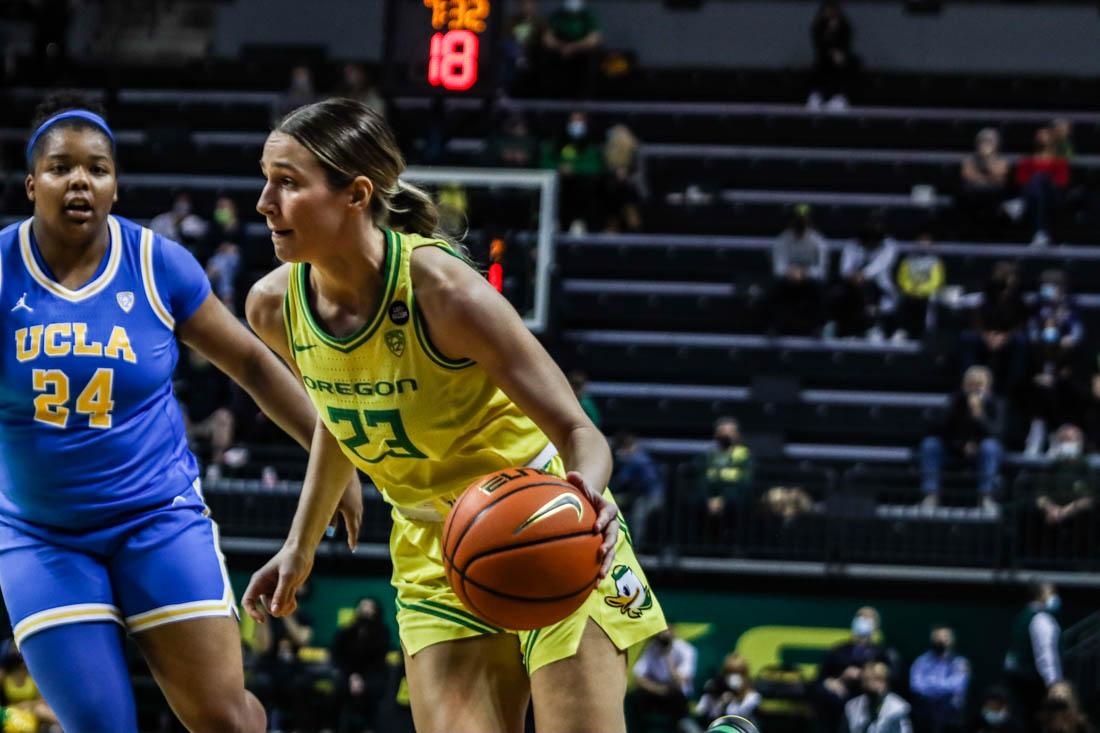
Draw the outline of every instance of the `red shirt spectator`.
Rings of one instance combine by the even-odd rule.
[[[1069,167],[1068,162],[1065,158],[1055,157],[1050,157],[1040,154],[1035,156],[1020,160],[1016,169],[1016,183],[1022,187],[1035,175],[1039,173],[1046,173],[1057,187],[1063,189],[1069,185]]]
[[[1069,169],[1068,160],[1064,157],[1057,155],[1055,151],[1053,134],[1049,128],[1042,128],[1036,132],[1035,138],[1036,150],[1034,155],[1020,160],[1016,169],[1016,184],[1022,188],[1026,186],[1036,174],[1046,174],[1058,189],[1065,189],[1069,183]]]

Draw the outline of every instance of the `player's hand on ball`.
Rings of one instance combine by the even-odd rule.
[[[347,539],[348,547],[354,552],[357,546],[363,511],[362,488],[358,476],[355,475],[344,491],[337,508],[337,512],[330,523],[329,534],[334,533],[340,518],[342,517],[347,533]]]
[[[247,613],[258,623],[265,623],[267,614],[278,617],[286,616],[294,612],[297,606],[296,593],[309,577],[313,563],[313,552],[305,553],[285,546],[253,575],[242,599],[242,605]]]
[[[567,481],[585,494],[597,512],[596,529],[605,537],[600,549],[599,557],[602,563],[599,576],[601,580],[609,574],[615,555],[615,548],[619,533],[618,508],[614,503],[609,501],[600,493],[591,489],[581,474],[575,471],[570,471],[566,477]]]

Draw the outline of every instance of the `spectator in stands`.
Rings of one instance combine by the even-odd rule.
[[[961,390],[953,396],[945,421],[939,434],[926,437],[920,445],[921,488],[924,495],[923,506],[933,508],[939,505],[940,481],[945,460],[975,462],[979,474],[978,489],[980,506],[987,511],[998,511],[994,495],[1000,483],[1000,468],[1003,456],[1002,438],[1005,416],[1003,400],[992,393],[993,379],[991,371],[987,367],[971,366],[964,375]]]
[[[909,718],[910,706],[906,701],[889,689],[890,669],[884,662],[868,662],[861,671],[862,694],[845,704],[845,718],[847,722],[847,730],[851,733],[912,733],[913,729]]]
[[[879,629],[880,617],[876,609],[869,607],[863,607],[857,610],[852,622],[850,640],[831,649],[820,664],[814,689],[819,719],[825,731],[837,730],[845,716],[845,705],[860,693],[864,666],[871,662],[889,663],[890,656],[887,650],[874,638]]]
[[[1059,205],[1069,184],[1070,176],[1068,160],[1058,154],[1054,133],[1049,127],[1037,130],[1035,137],[1035,154],[1019,161],[1016,170],[1016,182],[1019,187],[1026,205],[1030,220],[1034,227],[1033,246],[1045,246],[1051,243],[1050,233],[1055,210]]]
[[[236,312],[236,284],[240,269],[241,261],[239,246],[231,241],[223,241],[212,256],[207,261],[205,270],[216,295],[231,312]]]
[[[992,371],[995,385],[1005,394],[1015,392],[1025,378],[1027,363],[1027,344],[1025,328],[1029,318],[1029,310],[1023,298],[1016,263],[1000,260],[994,265],[992,273],[984,288],[981,304],[973,311],[973,330],[962,334],[961,345],[964,367],[979,364],[988,365]]]
[[[703,694],[695,705],[695,714],[698,722],[705,726],[715,719],[725,715],[740,715],[755,723],[756,712],[762,700],[761,694],[754,689],[747,659],[735,653],[726,656],[718,674],[706,683]]]
[[[724,542],[746,516],[753,501],[753,460],[750,448],[743,443],[738,421],[731,417],[721,417],[716,420],[714,427],[715,448],[702,456],[701,493],[706,503],[706,525],[703,533],[705,538],[712,542]]]
[[[378,707],[385,690],[387,678],[386,658],[390,645],[390,634],[383,620],[378,601],[372,597],[359,598],[353,622],[336,633],[332,646],[332,661],[339,671],[342,694],[338,695],[340,707],[338,733],[358,733],[363,730],[376,731]]]
[[[568,377],[569,383],[583,410],[597,428],[600,428],[602,423],[602,417],[598,407],[592,397],[588,394],[586,389],[587,381],[587,374],[582,370],[576,369],[569,372]]]
[[[562,229],[568,229],[573,233],[583,233],[593,228],[599,217],[597,207],[600,185],[604,174],[602,149],[591,138],[587,115],[578,111],[569,116],[565,130],[565,138],[543,143],[540,159],[540,168],[558,170],[561,182],[559,219]]]
[[[668,717],[677,723],[689,718],[688,700],[693,694],[697,652],[695,647],[685,640],[676,637],[671,626],[651,638],[634,665],[633,671],[637,687],[635,691],[635,701],[642,724],[638,729],[642,731],[649,731],[649,718],[655,713]]]
[[[1034,504],[1044,516],[1047,523],[1053,525],[1064,523],[1079,515],[1090,512],[1095,508],[1097,488],[1094,472],[1084,452],[1084,436],[1079,427],[1066,423],[1056,431],[1047,455],[1052,462],[1048,470],[1036,480],[1038,495]]]
[[[988,689],[983,697],[977,717],[973,720],[968,728],[968,733],[1025,733],[1025,729],[1014,715],[1009,703],[1009,694],[1005,688],[998,686],[993,686]]]
[[[828,267],[828,246],[823,236],[813,227],[810,207],[804,203],[794,207],[791,225],[779,235],[772,248],[772,267],[775,280],[770,296],[770,306],[773,329],[781,335],[813,335],[821,325],[821,310]]]
[[[1037,713],[1050,688],[1063,679],[1059,641],[1062,629],[1055,617],[1062,605],[1055,586],[1048,582],[1035,582],[1028,585],[1028,603],[1013,622],[1008,649],[1004,662],[1006,677],[1012,693],[1011,700],[1019,720],[1030,729],[1036,722]]]
[[[307,65],[299,65],[292,68],[289,83],[281,103],[280,108],[276,110],[276,116],[281,117],[293,110],[317,100],[318,96],[316,89],[312,70]]]
[[[505,118],[501,124],[498,133],[489,140],[487,151],[489,165],[524,168],[536,166],[538,152],[538,145],[533,135],[531,135],[525,118],[521,114],[517,113]]]
[[[1076,694],[1070,683],[1063,681],[1055,684],[1050,688],[1040,708],[1038,716],[1040,733],[1094,733],[1095,730],[1082,710]]]
[[[840,270],[841,281],[833,290],[830,300],[830,310],[835,326],[829,330],[841,337],[866,336],[873,339],[882,337],[887,318],[896,310],[897,296],[894,277],[897,248],[895,240],[886,233],[885,212],[874,211],[863,226],[856,241],[846,243],[841,253]]]
[[[590,97],[594,89],[599,53],[603,40],[598,19],[593,11],[587,7],[586,0],[563,0],[562,5],[550,15],[546,29],[542,36],[543,56],[540,60],[540,70],[543,75],[544,91],[553,96],[576,97]]]
[[[960,207],[981,235],[988,236],[996,214],[1008,191],[1010,168],[1009,161],[1000,153],[1000,134],[995,128],[984,128],[976,136],[974,152],[964,158],[961,167],[961,188],[959,198]]]
[[[813,87],[806,106],[813,110],[824,108],[829,111],[840,112],[846,111],[860,70],[860,59],[852,53],[852,27],[838,0],[823,0],[811,26],[811,34],[815,55],[815,64],[813,76]]]
[[[929,307],[930,302],[945,284],[945,270],[943,260],[935,253],[934,240],[929,232],[922,232],[918,237],[919,250],[908,254],[902,259],[897,275],[897,284],[900,295],[898,310],[898,320],[899,330],[895,332],[895,337],[902,338],[909,336],[919,339],[923,338],[926,331],[933,323],[935,311]]]
[[[509,17],[505,28],[500,81],[503,88],[513,94],[520,94],[531,89],[538,70],[540,48],[544,35],[547,31],[546,20],[539,14],[537,0],[520,0],[518,10]]]
[[[216,200],[209,229],[210,251],[214,250],[222,242],[229,241],[239,244],[243,243],[245,234],[236,203],[231,197],[222,195]]]
[[[342,70],[342,82],[337,91],[338,95],[361,102],[382,117],[386,116],[386,103],[364,66],[357,63],[347,63]]]
[[[641,196],[637,159],[639,141],[625,124],[616,124],[608,130],[603,152],[606,173],[603,195],[604,218],[603,229],[604,233],[635,232],[642,230],[642,223],[640,210]]]
[[[193,213],[192,199],[190,194],[184,190],[175,194],[171,209],[154,217],[150,222],[150,229],[163,236],[183,244],[194,253],[200,246],[202,241],[208,230],[208,222]]]
[[[910,670],[910,687],[916,733],[961,733],[967,693],[971,672],[968,660],[954,653],[955,635],[950,627],[938,626],[932,629],[930,640],[931,648],[915,660]]]
[[[1084,328],[1066,291],[1065,273],[1059,270],[1047,270],[1041,276],[1038,309],[1029,324],[1030,356],[1030,373],[1029,388],[1031,424],[1024,452],[1034,456],[1041,452],[1049,426],[1080,419],[1082,415],[1082,399],[1083,385],[1079,375],[1078,349],[1084,336]]]
[[[1050,127],[1053,138],[1054,154],[1058,157],[1071,161],[1075,153],[1075,148],[1072,137],[1073,133],[1073,126],[1070,120],[1063,118],[1057,118],[1051,122]]]
[[[634,547],[643,547],[647,537],[650,517],[665,506],[666,488],[660,473],[651,456],[637,444],[636,436],[628,432],[622,432],[616,436],[614,443],[615,451],[614,471],[610,482],[621,510],[628,519],[628,523]]]

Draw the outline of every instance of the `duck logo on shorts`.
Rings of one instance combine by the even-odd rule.
[[[641,582],[629,567],[625,565],[618,565],[613,568],[611,575],[616,585],[617,595],[605,597],[605,604],[620,609],[621,613],[633,619],[640,618],[644,612],[652,607],[653,603],[652,597],[648,587],[643,586]]]
[[[406,343],[404,333],[396,329],[387,332],[384,337],[387,346],[391,352],[397,357],[401,357],[405,349]]]

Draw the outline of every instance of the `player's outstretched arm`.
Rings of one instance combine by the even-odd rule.
[[[468,358],[477,362],[500,389],[541,428],[561,453],[571,482],[587,494],[598,511],[597,525],[604,534],[602,574],[610,569],[618,532],[617,507],[601,496],[611,474],[612,460],[607,442],[580,406],[564,374],[523,323],[513,307],[475,271],[460,260],[435,247],[421,247],[413,253],[411,271],[418,307],[422,310],[433,344],[449,358]]]
[[[355,469],[341,451],[337,442],[319,418],[316,423],[304,485],[288,537],[280,551],[253,575],[242,599],[242,605],[252,618],[261,623],[265,622],[265,608],[274,616],[283,616],[292,613],[296,608],[296,592],[310,575],[316,549],[349,481],[354,477]]]

